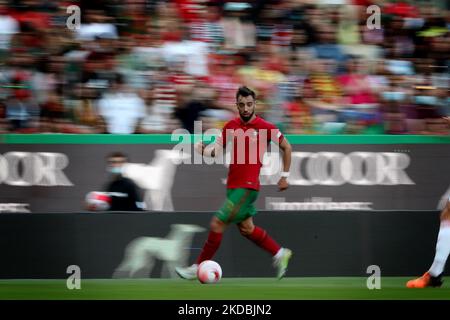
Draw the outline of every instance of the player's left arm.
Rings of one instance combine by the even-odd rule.
[[[283,160],[283,168],[282,175],[279,181],[278,182],[279,191],[281,191],[286,190],[289,186],[287,179],[288,178],[290,169],[291,161],[292,148],[290,144],[286,138],[284,137],[280,143],[279,142],[279,147],[283,152],[282,158]]]

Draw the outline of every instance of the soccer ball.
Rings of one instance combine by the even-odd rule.
[[[88,209],[94,211],[105,211],[109,209],[111,204],[111,197],[105,192],[92,191],[87,194],[85,199]]]
[[[222,270],[220,266],[217,262],[211,260],[207,260],[205,261],[204,261],[198,266],[197,275],[199,281],[204,284],[210,284],[219,282],[222,276]]]

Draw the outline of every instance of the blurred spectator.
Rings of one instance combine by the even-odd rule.
[[[347,59],[343,51],[341,46],[336,43],[336,31],[335,26],[320,22],[322,23],[318,26],[319,38],[319,43],[313,46],[316,57],[320,59],[325,59],[335,61],[338,63],[336,66],[337,67]],[[337,70],[329,70],[332,72],[338,71]]]
[[[283,106],[284,112],[287,115],[286,126],[285,130],[291,134],[312,134],[316,133],[315,129],[314,120],[311,110],[310,104],[305,103],[299,89],[294,95],[292,100],[288,102]]]
[[[13,35],[19,32],[19,25],[18,21],[9,14],[7,5],[7,1],[3,0],[0,0],[0,62],[4,57],[4,56],[10,48],[11,38],[12,40]]]
[[[126,134],[134,133],[139,130],[140,122],[145,115],[145,111],[146,109],[144,101],[125,84],[122,76],[118,74],[115,79],[112,85],[111,90],[105,93],[98,102],[99,114],[103,119],[106,124],[107,133]]]
[[[72,106],[72,117],[75,123],[85,127],[86,129],[90,128],[94,133],[105,133],[107,128],[101,128],[102,123],[100,121],[96,106],[96,93],[94,89],[84,86],[80,84],[77,93],[76,105]]]
[[[95,40],[100,38],[105,39],[117,39],[118,35],[116,26],[112,23],[109,23],[111,19],[106,16],[102,11],[103,10],[87,9],[83,15],[85,18],[85,22],[81,24],[81,25],[77,32],[77,40],[87,41],[91,47],[95,47]]]
[[[213,90],[203,83],[199,82],[197,85],[191,88],[191,92],[188,99],[183,103],[179,105],[175,112],[175,116],[179,119],[184,129],[188,130],[190,133],[194,133],[194,122],[199,120],[207,109],[216,107],[214,101],[215,98]]]
[[[144,99],[147,107],[146,114],[141,123],[140,132],[149,134],[154,133],[164,133],[169,132],[175,129],[180,127],[180,125],[174,121],[172,122],[168,115],[168,113],[157,107],[155,103],[155,90],[145,90],[144,93]]]
[[[248,3],[244,2],[226,2],[224,6],[223,26],[225,42],[225,48],[230,49],[239,49],[248,47],[252,47],[255,45],[256,37],[256,30],[255,26],[248,18],[249,10],[252,6]]]
[[[393,134],[402,134],[407,133],[407,125],[405,119],[405,115],[403,111],[405,107],[406,99],[406,95],[404,92],[394,91],[385,91],[382,95],[382,104],[381,109],[384,119],[384,129],[386,133]]]
[[[29,86],[27,74],[17,74],[12,80],[10,84],[11,94],[6,101],[6,118],[9,123],[11,131],[20,133],[21,132],[36,132],[37,128],[37,121],[39,114],[39,107],[31,98],[31,91]]]
[[[347,100],[347,104],[355,105],[362,104],[371,104],[376,103],[375,97],[372,93],[371,84],[368,79],[366,75],[363,73],[361,63],[356,57],[352,57],[346,62],[347,72],[339,77],[338,80],[342,89]]]
[[[339,14],[340,14],[338,28],[337,36],[338,40],[337,42],[344,45],[350,45],[359,44],[361,40],[358,17],[358,8],[355,6],[349,5],[347,6],[341,6]]]

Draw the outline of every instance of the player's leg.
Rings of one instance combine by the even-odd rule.
[[[436,251],[434,260],[429,272],[432,277],[440,277],[444,270],[448,257],[450,253],[450,200],[441,214],[441,220],[436,247]]]
[[[411,280],[407,282],[407,287],[412,288],[439,287],[442,285],[442,280],[441,276],[444,270],[447,259],[450,253],[450,198],[441,214],[441,220],[436,247],[436,251],[435,255],[434,260],[429,270],[422,276],[416,279]]]
[[[272,255],[274,261],[274,265],[277,269],[277,276],[280,280],[286,273],[289,261],[292,255],[292,251],[286,248],[282,248],[267,232],[267,231],[260,227],[254,225],[252,216],[237,224],[242,235],[250,240],[258,246],[266,251]]]
[[[210,230],[206,241],[199,256],[196,261],[197,265],[206,260],[211,260],[214,255],[218,249],[221,243],[224,231],[225,231],[227,224],[226,224],[220,220],[215,216],[213,216],[210,226]]]
[[[258,195],[258,191],[250,190],[249,189],[250,195],[241,208],[241,212],[237,214],[237,218],[232,222],[236,222],[241,234],[269,253],[274,258],[274,264],[278,270],[277,274],[278,278],[282,278],[286,272],[289,260],[291,258],[292,254],[291,250],[282,247],[262,228],[254,225],[252,216],[256,215],[257,211],[254,205]]]
[[[213,216],[210,224],[210,228],[207,239],[204,244],[201,252],[196,261],[196,263],[188,267],[179,267],[175,268],[176,273],[182,278],[192,280],[197,278],[197,274],[198,266],[203,261],[212,259],[212,258],[218,249],[221,243],[223,235],[227,225],[215,216]]]
[[[188,267],[183,268],[178,266],[175,270],[180,277],[191,280],[197,278],[198,265],[205,260],[209,260],[213,257],[220,245],[224,231],[229,223],[234,219],[242,204],[241,200],[242,190],[238,189],[229,189],[227,192],[227,199],[223,205],[215,214],[211,221],[209,234],[200,254],[196,261],[196,263]]]
[[[215,214],[211,222],[210,233],[209,231],[208,239],[205,244],[201,253],[197,260],[197,265],[204,261],[212,258],[220,245],[223,233],[228,225],[236,219],[240,218],[241,207],[244,207],[251,197],[245,189],[227,189],[227,199],[223,205]]]

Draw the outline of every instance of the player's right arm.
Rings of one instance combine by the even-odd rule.
[[[197,152],[202,155],[208,157],[214,157],[220,153],[223,149],[223,147],[220,143],[216,141],[216,142],[206,145],[205,143],[201,142],[196,143],[195,148],[196,152]]]
[[[220,154],[223,150],[226,144],[226,131],[227,125],[225,125],[221,133],[217,138],[214,143],[207,145],[201,141],[201,142],[196,143],[194,147],[197,152],[202,155],[209,157],[215,157]]]

